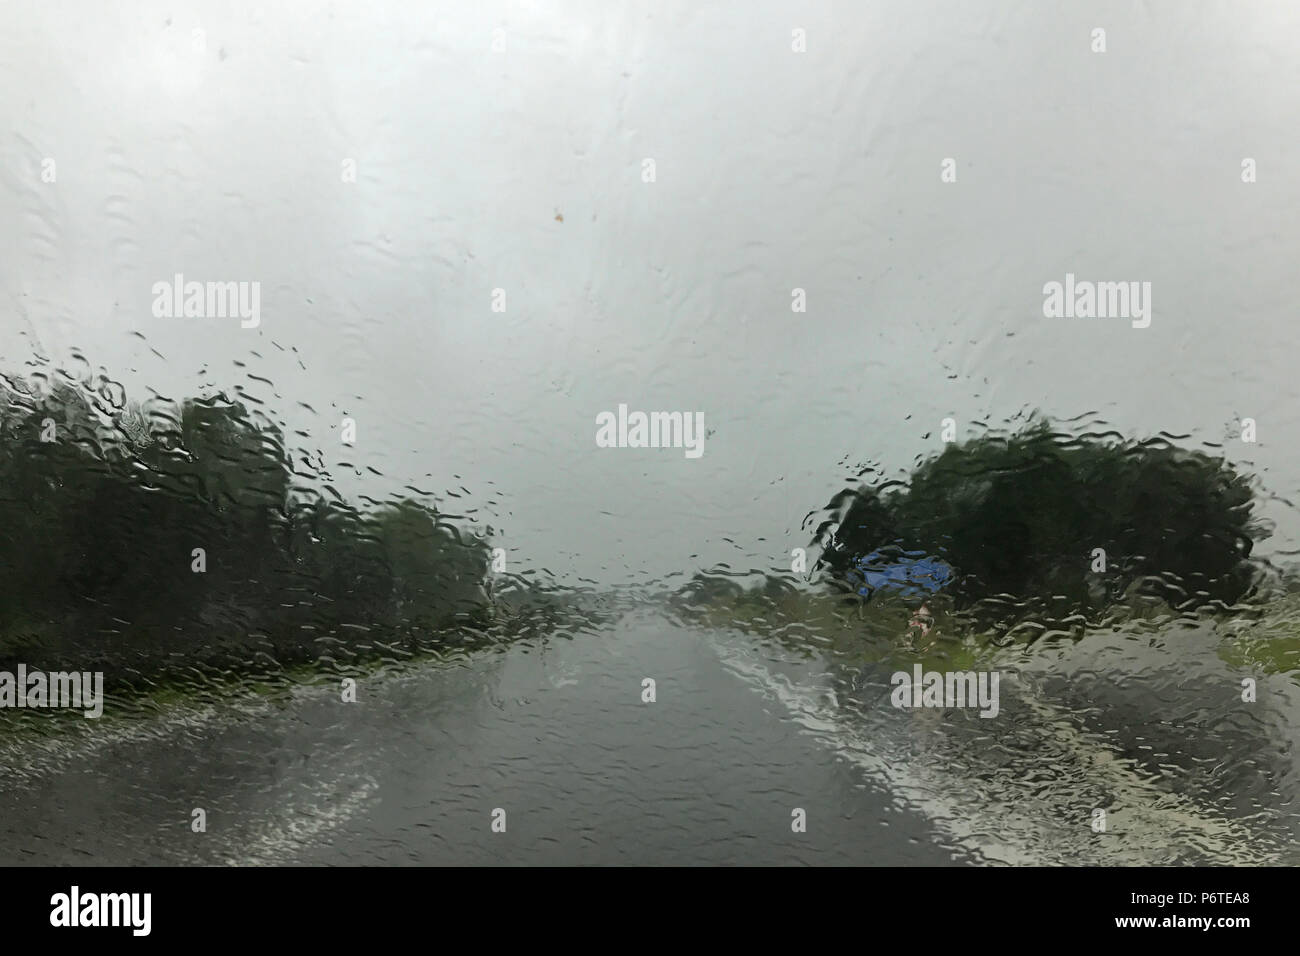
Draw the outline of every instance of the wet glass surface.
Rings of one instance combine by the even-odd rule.
[[[1299,10],[1163,3],[1097,13],[1003,3],[725,4],[334,4],[232,11],[143,2],[128,10],[32,8],[0,36],[0,204],[6,223],[0,273],[0,863],[301,863],[1296,864],[1300,687],[1294,288]]]

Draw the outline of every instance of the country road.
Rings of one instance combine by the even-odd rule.
[[[948,863],[963,856],[939,845],[922,816],[893,807],[890,794],[806,739],[799,726],[727,671],[697,634],[645,616],[626,619],[611,633],[485,652],[454,664],[423,663],[360,679],[357,703],[344,704],[336,688],[300,687],[289,704],[251,700],[177,711],[112,727],[89,722],[73,741],[9,751],[0,784],[0,863],[193,864]],[[200,806],[207,812],[207,833],[191,832],[191,812]],[[807,833],[791,832],[792,808],[807,811]],[[644,677],[656,680],[656,703],[641,702]],[[506,810],[506,833],[491,832],[492,810]]]
[[[535,644],[516,643],[456,660],[410,663],[359,676],[357,702],[344,704],[336,684],[301,685],[286,694],[171,706],[151,716],[79,723],[66,735],[10,739],[0,753],[0,864],[368,864],[895,864],[1293,861],[1294,818],[1215,803],[1191,777],[1161,780],[1113,736],[1090,727],[1087,708],[1066,708],[1028,668],[1005,681],[1000,718],[984,722],[973,713],[901,712],[889,707],[886,673],[846,676],[819,659],[784,654],[752,636],[691,629],[645,607],[601,629]],[[1097,834],[1088,824],[1093,804],[1111,807],[1111,831]],[[1274,763],[1264,769],[1293,786],[1294,772]],[[655,702],[642,702],[644,678],[655,680]],[[794,810],[804,810],[807,832],[792,832]],[[190,828],[197,807],[206,814],[206,832]],[[505,832],[493,832],[493,811],[504,810]],[[1067,673],[1068,660],[1049,664],[1048,676]],[[1195,681],[1196,668],[1184,665],[1185,685]]]

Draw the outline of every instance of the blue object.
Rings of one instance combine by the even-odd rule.
[[[875,551],[855,561],[855,570],[864,583],[858,590],[859,594],[868,595],[882,588],[896,591],[905,597],[935,594],[954,579],[956,571],[948,564],[921,551],[911,552],[901,552],[896,550],[892,554]]]

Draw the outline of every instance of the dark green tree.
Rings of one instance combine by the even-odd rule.
[[[132,405],[118,385],[43,371],[26,379],[0,378],[0,662],[24,661],[32,666],[112,666],[146,671],[206,664],[236,669],[269,658],[284,663],[369,652],[417,629],[425,642],[436,643],[442,630],[484,612],[488,546],[428,505],[411,500],[359,509],[342,499],[306,462],[295,471],[280,427],[228,395]],[[203,549],[205,572],[194,571],[194,549]]]
[[[1249,559],[1261,531],[1252,520],[1253,494],[1250,482],[1224,460],[1173,446],[1165,441],[1126,442],[1118,436],[1072,436],[1054,431],[1048,422],[1037,422],[1008,437],[988,437],[949,446],[917,468],[906,485],[881,492],[865,487],[842,491],[828,506],[831,515],[818,530],[822,567],[851,585],[854,563],[865,555],[890,549],[932,555],[958,572],[949,589],[959,608],[1013,606],[1025,601],[1049,602],[1062,611],[1099,609],[1120,598],[1133,584],[1182,608],[1238,602],[1249,593],[1257,574]],[[1105,550],[1106,572],[1092,572],[1094,548]]]

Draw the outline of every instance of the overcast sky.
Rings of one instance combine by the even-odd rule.
[[[447,502],[497,525],[516,569],[543,566],[568,579],[635,584],[725,561],[738,569],[788,566],[788,549],[808,541],[800,523],[864,463],[901,475],[939,447],[939,420],[952,415],[963,438],[1037,410],[1142,437],[1165,432],[1192,448],[1214,442],[1284,499],[1300,493],[1296,280],[1300,199],[1300,4],[1278,3],[742,2],[236,2],[4,3],[0,51],[0,367],[18,371],[38,347],[64,359],[75,348],[142,399],[150,388],[176,398],[240,386],[331,462],[343,492],[382,497],[406,485],[464,496]],[[595,416],[622,403],[632,410],[702,412],[707,433],[702,458],[676,449],[598,449]],[[245,330],[237,318],[155,318],[152,287],[179,272],[188,280],[260,282],[261,324]],[[1151,320],[1044,318],[1043,286],[1070,273],[1082,280],[1151,282]],[[1272,501],[1265,513],[1280,525],[1270,548],[1298,548],[1300,529],[1289,506]],[[1257,418],[1259,444],[1245,445],[1228,427],[1242,415]],[[345,413],[357,419],[357,446],[342,448],[338,426]],[[794,288],[806,290],[807,312],[792,312]],[[946,158],[955,160],[956,182],[941,181]],[[1241,181],[1249,157],[1258,181]]]

